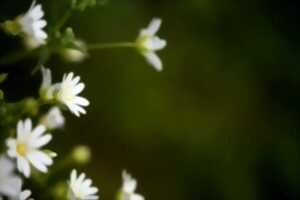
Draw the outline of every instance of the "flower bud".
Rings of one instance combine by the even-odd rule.
[[[73,150],[71,154],[72,159],[76,162],[80,164],[85,164],[89,162],[91,157],[91,151],[89,147],[84,145],[78,145],[80,146],[76,146]]]

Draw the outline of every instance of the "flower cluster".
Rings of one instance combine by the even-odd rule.
[[[52,71],[48,68],[44,67],[47,62],[37,65],[41,71],[42,79],[39,91],[39,99],[32,98],[26,99],[19,104],[28,109],[21,109],[20,113],[15,121],[9,121],[7,131],[7,137],[5,141],[6,153],[0,154],[0,199],[6,198],[14,200],[23,200],[30,199],[31,194],[31,190],[22,190],[23,184],[26,186],[26,180],[30,179],[34,182],[36,178],[43,174],[51,175],[50,170],[56,161],[57,154],[46,148],[54,137],[49,131],[53,132],[64,127],[66,121],[62,111],[68,110],[77,117],[86,114],[86,108],[91,103],[85,98],[79,95],[84,91],[85,85],[81,80],[80,76],[74,74],[73,72],[65,73],[58,82],[53,82]],[[57,28],[53,30],[54,34],[47,33],[45,29],[48,22],[44,19],[45,14],[41,5],[34,0],[27,12],[18,16],[13,20],[8,20],[0,25],[6,33],[20,36],[28,49],[37,49],[46,48],[52,53],[59,53],[63,57],[73,62],[83,61],[87,56],[88,51],[100,48],[121,47],[125,47],[136,48],[157,71],[163,70],[163,64],[156,52],[166,47],[167,42],[156,35],[161,26],[162,20],[157,18],[153,19],[148,27],[141,30],[139,35],[134,42],[110,44],[104,44],[88,45],[80,39],[76,38],[71,28],[67,28],[64,32],[61,32],[62,23],[58,24]],[[99,199],[98,192],[98,188],[92,185],[92,180],[86,177],[85,173],[79,173],[74,168],[70,175],[69,181],[65,181],[67,189],[64,193],[63,199],[76,200],[90,200]],[[137,181],[129,174],[124,170],[122,174],[123,182],[117,200],[144,200],[143,196],[135,192],[137,185]],[[80,145],[71,152],[70,159],[66,159],[68,164],[70,160],[79,164],[84,164],[90,160],[90,150],[87,146]],[[72,0],[70,7],[71,11],[83,11],[89,7],[96,5],[96,0]],[[0,82],[4,81],[6,75],[0,75]],[[1,93],[0,101],[3,101],[3,94]],[[35,110],[35,112],[29,111],[27,114],[25,110]],[[47,181],[49,176],[42,180]],[[15,111],[10,115],[15,116]],[[58,48],[53,50],[53,46]]]

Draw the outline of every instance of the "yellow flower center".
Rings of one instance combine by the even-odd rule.
[[[17,153],[22,156],[24,156],[26,152],[26,145],[21,143],[17,143],[16,148]]]

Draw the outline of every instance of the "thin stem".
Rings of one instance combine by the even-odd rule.
[[[92,44],[88,44],[87,47],[88,50],[106,49],[117,48],[135,48],[136,46],[136,44],[132,42],[122,42],[118,43],[104,43]]]
[[[53,31],[54,33],[62,28],[62,27],[71,16],[72,14],[73,9],[72,11],[72,9],[68,9],[62,17],[58,22],[54,28]]]

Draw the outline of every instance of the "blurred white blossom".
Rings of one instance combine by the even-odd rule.
[[[10,196],[11,199],[14,200],[31,200],[33,199],[29,199],[30,195],[31,195],[31,191],[29,190],[22,190],[22,186],[23,184],[21,179],[19,178],[16,182],[14,186],[15,188],[15,195]]]
[[[5,156],[1,154],[0,159],[0,194],[3,195],[8,196],[12,196],[16,194],[16,192],[15,185],[19,178],[14,172],[15,168],[15,166],[13,162]]]
[[[31,119],[27,119],[24,121],[20,120],[17,125],[17,138],[11,138],[7,139],[7,143],[8,149],[7,151],[9,156],[17,159],[17,169],[27,177],[29,177],[31,172],[30,163],[37,169],[42,172],[47,172],[47,167],[53,164],[53,160],[49,155],[39,149],[48,143],[49,143],[52,138],[52,134],[45,134],[46,129],[44,125],[39,125],[33,129],[32,127],[32,123]]]
[[[56,107],[52,107],[47,114],[43,116],[41,120],[41,124],[42,124],[48,128],[50,130],[64,127],[65,119],[61,111],[58,107],[54,106]]]
[[[74,45],[78,48],[65,48],[61,53],[62,57],[67,61],[77,63],[83,61],[87,56],[88,55],[86,51],[86,44],[82,41],[78,39],[74,41],[73,40]]]
[[[99,198],[97,194],[98,190],[96,187],[91,186],[92,184],[92,180],[85,177],[87,176],[83,173],[77,176],[77,171],[73,169],[71,173],[69,187],[69,192],[68,194],[69,200],[95,200]]]
[[[135,179],[129,174],[124,170],[122,173],[123,183],[120,195],[120,200],[144,200],[144,197],[142,195],[135,193],[136,187],[137,187],[137,183],[136,179]]]
[[[78,94],[82,92],[85,87],[84,83],[79,82],[81,77],[77,76],[74,77],[74,72],[70,72],[72,73],[64,74],[63,79],[61,83],[57,85],[57,92],[55,95],[58,101],[66,105],[72,113],[73,113],[78,117],[82,114],[86,114],[84,107],[89,105],[89,101],[86,99],[82,97],[78,96]]]
[[[36,1],[34,0],[29,10],[23,15],[19,17],[19,22],[21,26],[22,33],[24,33],[25,37],[25,43],[29,45],[29,47],[34,48],[35,48],[46,43],[47,35],[47,34],[43,29],[47,24],[47,22],[43,19],[44,13],[42,9],[42,5],[40,4],[36,4]]]
[[[138,38],[137,39],[137,45],[139,49],[142,54],[146,59],[156,70],[160,71],[163,69],[163,65],[160,58],[159,57],[155,52],[161,50],[166,47],[167,44],[166,40],[161,39],[155,34],[159,31],[162,21],[162,20],[158,18],[154,18],[150,23],[148,27],[144,29],[142,29]]]

